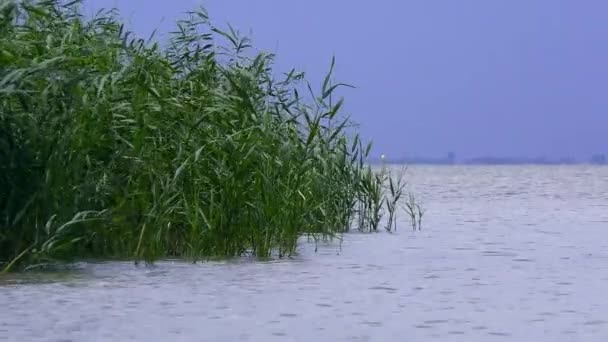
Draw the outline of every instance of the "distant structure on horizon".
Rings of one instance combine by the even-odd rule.
[[[454,152],[449,152],[447,158],[447,162],[450,164],[455,164],[456,162],[456,156]]]
[[[607,158],[605,154],[594,154],[591,158],[591,164],[599,165],[603,165],[607,164]]]

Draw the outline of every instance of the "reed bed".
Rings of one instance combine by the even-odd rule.
[[[340,111],[344,100],[330,101],[337,88],[345,85],[332,82],[333,61],[320,89],[314,92],[302,73],[293,70],[278,78],[273,68],[273,54],[254,52],[250,40],[231,29],[223,30],[213,25],[204,9],[188,13],[177,25],[166,45],[138,38],[124,28],[116,10],[99,11],[92,19],[82,16],[80,1],[1,1],[0,6],[0,266],[5,272],[54,262],[93,258],[114,258],[152,261],[160,258],[177,257],[191,260],[248,255],[261,257],[293,255],[301,235],[331,239],[351,229],[356,221],[360,230],[377,231],[382,203],[396,204],[382,196],[383,181],[365,162],[371,148],[355,135],[355,125]],[[396,228],[391,214],[391,230]]]

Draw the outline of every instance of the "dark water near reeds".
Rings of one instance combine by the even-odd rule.
[[[74,272],[20,275],[0,280],[0,341],[427,341],[604,341],[608,340],[608,168],[585,166],[551,167],[505,167],[412,167],[409,171],[414,189],[420,195],[427,210],[422,232],[412,233],[404,216],[397,234],[346,234],[341,250],[335,245],[323,245],[316,254],[313,246],[304,244],[297,259],[272,262],[255,262],[250,260],[192,265],[184,263],[163,262],[152,268],[136,267],[129,263],[81,264]]]

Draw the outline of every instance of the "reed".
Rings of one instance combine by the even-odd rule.
[[[407,200],[404,205],[405,210],[409,217],[411,222],[412,230],[415,231],[418,229],[419,232],[421,229],[422,219],[424,212],[422,208],[416,200],[415,196],[409,192]]]
[[[397,231],[397,216],[399,207],[404,191],[406,185],[404,179],[405,169],[400,169],[396,175],[389,171],[388,180],[388,194],[386,198],[386,205],[388,213],[388,217],[387,222],[386,229],[388,232]],[[422,216],[419,216],[420,222],[422,221]]]
[[[271,54],[253,52],[250,41],[230,28],[225,31],[213,25],[204,9],[190,12],[177,26],[165,48],[152,41],[135,38],[118,19],[116,10],[104,10],[88,20],[79,12],[80,1],[5,1],[0,2],[0,206],[0,261],[5,271],[34,265],[85,258],[118,258],[151,261],[159,258],[177,257],[195,260],[249,254],[261,257],[293,255],[300,235],[329,240],[349,230],[356,219],[361,227],[377,231],[384,201],[383,180],[364,162],[372,148],[352,133],[354,124],[340,111],[344,100],[334,101],[336,89],[346,85],[332,82],[334,59],[319,91],[315,94],[302,73],[293,70],[276,78]]]

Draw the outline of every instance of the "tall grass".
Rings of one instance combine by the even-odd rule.
[[[166,47],[137,38],[125,30],[115,10],[101,11],[88,20],[79,11],[80,1],[3,1],[0,8],[0,262],[5,270],[49,262],[79,258],[125,258],[148,261],[173,256],[195,260],[209,257],[290,255],[295,252],[298,237],[307,234],[316,238],[331,238],[350,229],[355,216],[369,231],[378,229],[381,180],[364,163],[371,149],[352,133],[352,122],[341,113],[342,101],[329,101],[341,84],[332,83],[333,64],[318,93],[314,93],[302,74],[293,70],[277,80],[272,67],[274,55],[254,52],[249,41],[231,29],[224,31],[214,26],[203,9],[191,13],[177,24]],[[310,90],[306,97],[301,94],[303,89]]]

